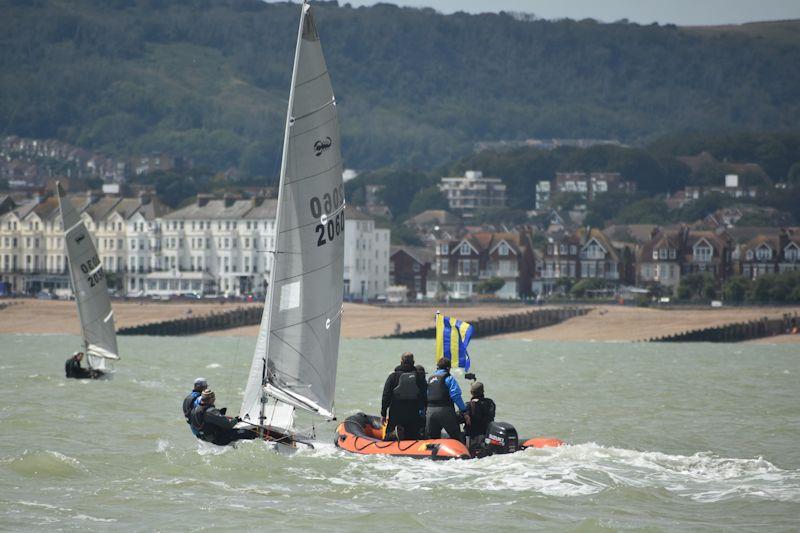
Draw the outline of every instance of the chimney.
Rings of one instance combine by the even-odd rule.
[[[789,243],[789,236],[786,228],[781,228],[779,235],[779,250],[777,251],[778,257],[782,257],[783,252]]]
[[[223,198],[225,207],[228,208],[232,206],[236,200],[236,198],[230,194],[226,194]]]
[[[264,201],[264,197],[260,195],[256,195],[251,198],[251,203],[253,208],[258,207],[262,205]]]
[[[197,203],[198,207],[202,207],[206,206],[211,198],[211,195],[207,194],[202,194],[202,193],[197,195]]]

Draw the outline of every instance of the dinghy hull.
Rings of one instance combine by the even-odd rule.
[[[565,443],[558,438],[539,437],[529,439],[507,451],[502,451],[502,447],[495,447],[487,453],[487,448],[478,448],[472,454],[466,445],[455,439],[427,439],[392,441],[382,441],[382,428],[380,418],[362,413],[358,413],[347,418],[336,430],[336,446],[349,452],[364,455],[385,455],[442,460],[443,459],[472,459],[494,454],[511,453],[529,448],[544,448],[561,446]]]
[[[442,460],[447,459],[470,459],[469,451],[464,444],[454,439],[428,439],[393,441],[382,441],[382,430],[380,418],[359,413],[349,417],[341,424],[337,428],[336,446],[349,452],[365,455],[385,455]]]

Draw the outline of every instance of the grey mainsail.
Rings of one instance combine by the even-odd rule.
[[[87,361],[90,368],[106,373],[113,370],[112,360],[119,359],[113,316],[104,272],[94,243],[82,219],[74,207],[65,196],[65,193],[59,182],[57,189],[59,204],[65,237],[66,248],[72,285],[76,301],[83,334]]]
[[[344,198],[339,130],[334,95],[310,6],[303,3],[293,70],[284,142],[278,201],[275,254],[262,322],[240,413],[242,420],[247,423],[288,430],[292,428],[294,408],[300,408],[333,419],[334,392],[338,355],[343,289],[344,221]]]

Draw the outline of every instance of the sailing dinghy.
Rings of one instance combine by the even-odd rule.
[[[113,315],[104,271],[95,246],[83,220],[66,196],[61,184],[57,182],[57,192],[64,233],[71,282],[76,302],[83,335],[84,351],[89,369],[93,378],[105,377],[110,378],[114,371],[113,362],[119,359]]]
[[[303,2],[295,53],[284,140],[279,186],[274,257],[262,321],[239,415],[241,421],[237,427],[255,429],[261,438],[292,445],[302,440],[302,433],[295,429],[295,414],[298,409],[328,420],[334,419],[334,394],[342,311],[345,205],[336,103],[310,5]]]

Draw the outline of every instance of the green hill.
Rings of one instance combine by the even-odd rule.
[[[477,140],[565,137],[615,138],[628,143],[646,142],[668,133],[795,129],[800,116],[800,21],[698,29],[616,23],[525,20],[505,14],[443,16],[431,10],[403,9],[387,4],[358,9],[316,2],[318,24],[339,102],[347,167],[429,167],[467,155]],[[297,4],[269,4],[256,0],[0,0],[0,134],[62,139],[78,145],[118,153],[164,150],[194,158],[195,162],[215,170],[238,165],[246,175],[276,175],[298,14]]]

